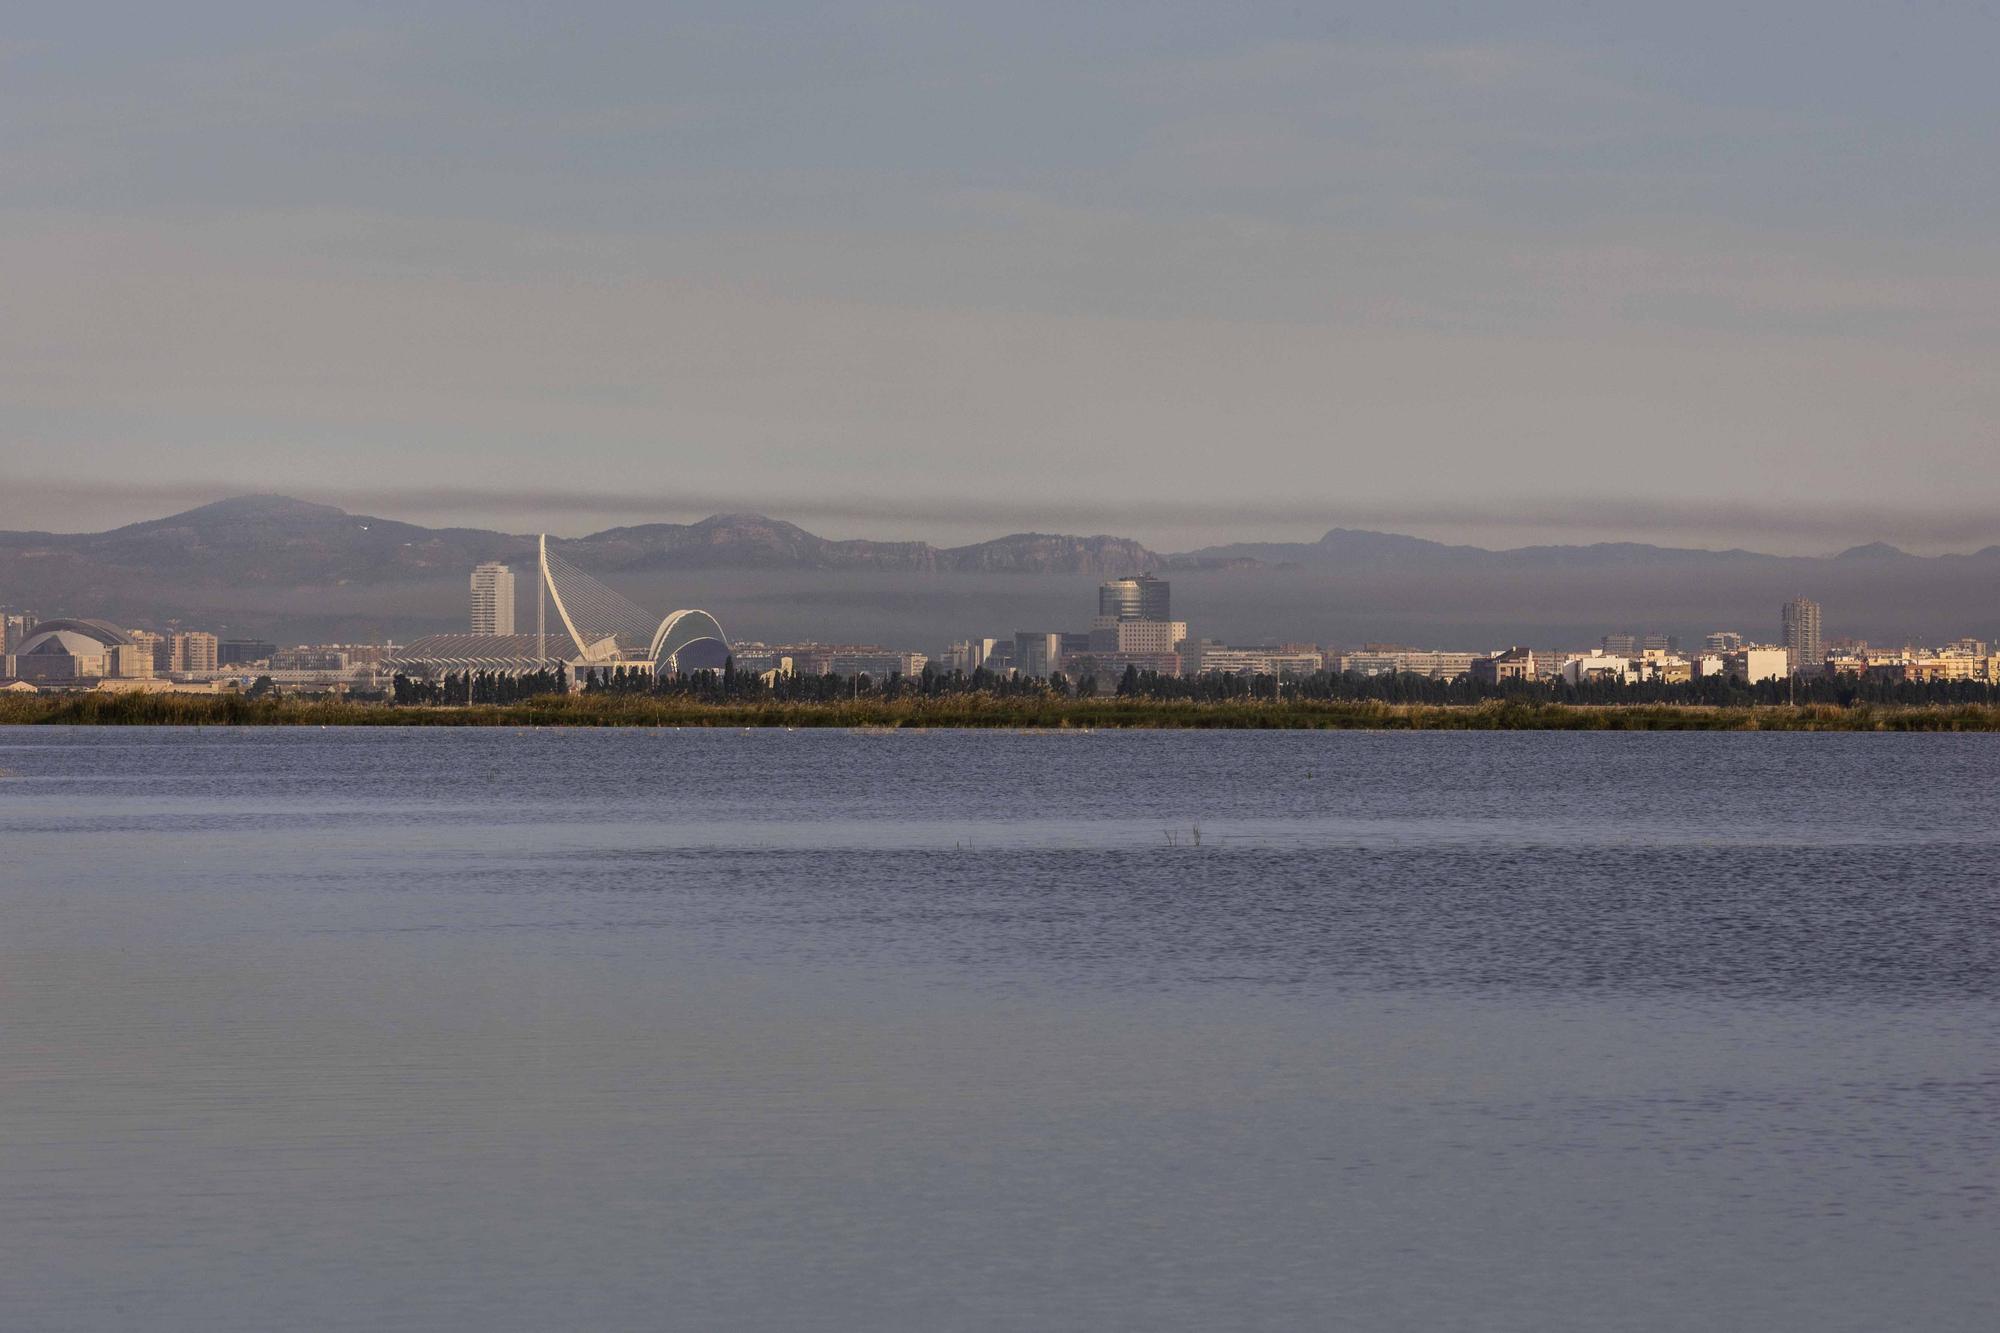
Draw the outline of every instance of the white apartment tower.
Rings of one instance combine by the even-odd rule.
[[[1820,605],[1802,596],[1787,603],[1781,609],[1782,646],[1787,650],[1789,668],[1795,673],[1820,670],[1823,660]]]
[[[515,631],[515,596],[514,575],[507,565],[495,562],[479,564],[471,575],[471,601],[470,630],[474,635],[512,635]]]
[[[219,639],[213,634],[200,631],[189,631],[170,634],[168,641],[169,669],[173,671],[195,672],[212,671],[218,669]]]

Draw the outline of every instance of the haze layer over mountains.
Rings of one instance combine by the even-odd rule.
[[[1917,557],[1878,543],[1809,559],[1629,543],[1488,549],[1336,527],[1317,542],[1228,544],[1179,553],[1156,552],[1127,537],[1021,533],[949,548],[918,541],[829,540],[773,517],[730,513],[691,523],[634,524],[558,541],[563,555],[653,608],[699,605],[716,612],[733,636],[769,640],[878,641],[929,650],[955,637],[1086,626],[1094,607],[1093,584],[1106,577],[1153,571],[1173,578],[1176,611],[1202,636],[1240,642],[1299,640],[1352,644],[1375,639],[1474,648],[1520,642],[1551,646],[1582,644],[1609,630],[1645,628],[1694,635],[1722,627],[1768,638],[1781,600],[1803,592],[1826,605],[1828,631],[1888,642],[1994,635],[2000,620],[2000,546],[1965,555]],[[487,559],[532,566],[534,536],[463,527],[430,528],[277,496],[244,496],[97,534],[0,533],[0,602],[44,614],[97,614],[143,627],[171,620],[291,642],[377,640],[457,627],[465,612],[466,575]]]

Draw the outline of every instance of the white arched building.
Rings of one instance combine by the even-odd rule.
[[[696,609],[683,609],[666,616],[655,632],[647,655],[656,672],[668,673],[721,668],[729,657],[729,646],[723,629],[710,613]]]

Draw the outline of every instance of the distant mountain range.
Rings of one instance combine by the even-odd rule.
[[[1522,569],[1588,566],[1650,568],[1737,565],[1748,563],[1813,565],[1827,559],[1842,561],[1883,560],[2000,561],[2000,545],[1989,546],[1969,556],[1917,557],[1880,541],[1850,548],[1830,557],[1784,557],[1736,549],[1675,548],[1636,543],[1531,546],[1499,550],[1441,543],[1415,537],[1335,527],[1314,543],[1234,543],[1166,557],[1167,568],[1285,566],[1353,571],[1372,569],[1443,569],[1473,565]]]
[[[20,602],[24,585],[36,588],[112,588],[131,576],[157,581],[266,586],[378,584],[460,573],[485,560],[531,561],[535,545],[533,536],[467,528],[428,528],[275,495],[227,499],[175,515],[98,533],[0,532],[0,596]],[[862,569],[916,572],[1076,573],[1115,576],[1159,569],[1164,560],[1135,541],[1120,537],[1018,534],[968,546],[940,548],[923,542],[833,541],[762,515],[730,513],[688,524],[658,523],[609,529],[580,538],[551,540],[568,561],[597,572],[673,569]]]
[[[1919,558],[1878,542],[1825,557],[1792,557],[1623,543],[1490,550],[1386,533],[1335,527],[1314,543],[1236,543],[1165,555],[1126,537],[1021,533],[960,547],[913,541],[831,540],[762,514],[724,514],[689,523],[655,523],[614,528],[554,543],[569,561],[615,581],[687,589],[677,571],[705,571],[703,598],[733,587],[749,615],[758,605],[745,580],[843,573],[1113,577],[1148,572],[1177,573],[1194,587],[1214,577],[1239,590],[1226,599],[1276,598],[1318,618],[1342,603],[1390,617],[1401,604],[1433,616],[1451,602],[1462,624],[1477,624],[1478,599],[1502,595],[1493,612],[1561,616],[1570,587],[1618,602],[1628,588],[1635,615],[1649,606],[1711,604],[1729,588],[1743,588],[1745,606],[1761,607],[1779,589],[1833,596],[1851,588],[1856,611],[1864,599],[1891,609],[1910,602],[1906,589],[1935,590],[1954,618],[1974,613],[2000,573],[2000,545],[1969,554]],[[141,624],[176,616],[250,629],[261,623],[345,625],[355,632],[430,623],[460,599],[466,573],[480,561],[533,562],[534,537],[473,528],[430,528],[271,494],[224,500],[175,515],[98,533],[0,532],[0,602],[52,614],[100,614]],[[938,591],[923,614],[927,625],[948,612],[953,595]],[[1306,582],[1338,591],[1340,603],[1307,591]],[[1012,598],[985,580],[983,597]],[[984,613],[961,597],[966,620]]]
[[[933,573],[1084,574],[1117,577],[1160,569],[1164,559],[1129,538],[1025,533],[959,547],[938,547],[919,541],[828,540],[785,521],[754,514],[716,515],[692,524],[659,523],[611,529],[561,543],[564,556],[580,566],[599,571],[671,569],[843,569]]]
[[[1019,533],[965,546],[941,547],[922,541],[829,540],[784,521],[756,514],[720,514],[692,523],[656,523],[613,528],[576,538],[551,539],[569,561],[597,572],[679,569],[844,569],[929,573],[1080,574],[1111,577],[1179,569],[1436,569],[1457,566],[1647,566],[1792,561],[1802,558],[1629,543],[1534,546],[1496,550],[1365,530],[1333,528],[1316,542],[1225,544],[1177,554],[1158,554],[1130,537]],[[0,532],[0,593],[18,601],[17,582],[92,583],[134,576],[165,580],[287,586],[392,582],[464,571],[480,561],[531,559],[534,537],[473,528],[429,528],[273,494],[234,498],[100,533]],[[1892,546],[1876,542],[1840,552],[1834,560],[1918,560]],[[1933,557],[1938,560],[2000,560],[2000,545],[1965,556]]]

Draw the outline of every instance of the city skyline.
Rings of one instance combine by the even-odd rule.
[[[691,609],[673,612],[649,633],[652,614],[550,550],[540,537],[533,581],[537,634],[514,633],[517,586],[510,566],[487,560],[472,569],[466,598],[471,631],[426,634],[406,645],[302,644],[285,652],[171,624],[164,633],[118,626],[101,618],[47,618],[0,608],[0,685],[10,690],[150,690],[207,693],[251,687],[272,692],[361,692],[401,704],[453,702],[451,681],[463,680],[461,702],[472,703],[475,678],[491,703],[534,690],[670,688],[670,681],[747,672],[767,687],[795,677],[888,681],[949,679],[957,689],[988,689],[1010,682],[1036,683],[1058,695],[1092,696],[1109,680],[1123,693],[1142,682],[1269,678],[1274,699],[1285,681],[1333,689],[1333,679],[1410,678],[1492,691],[1562,683],[1573,689],[1692,686],[1721,680],[1739,687],[1806,681],[2000,688],[2000,660],[1985,639],[1967,635],[1927,644],[1874,645],[1848,635],[1824,639],[1820,604],[1796,595],[1779,606],[1777,636],[1768,642],[1734,630],[1709,630],[1699,650],[1683,651],[1678,634],[1613,630],[1582,651],[1515,645],[1473,652],[1397,643],[1363,643],[1357,651],[1298,639],[1252,645],[1196,636],[1186,620],[1173,620],[1172,583],[1148,572],[1099,582],[1088,630],[1026,630],[954,641],[939,654],[858,643],[731,641],[713,614]],[[553,638],[547,633],[549,605],[560,622]]]

